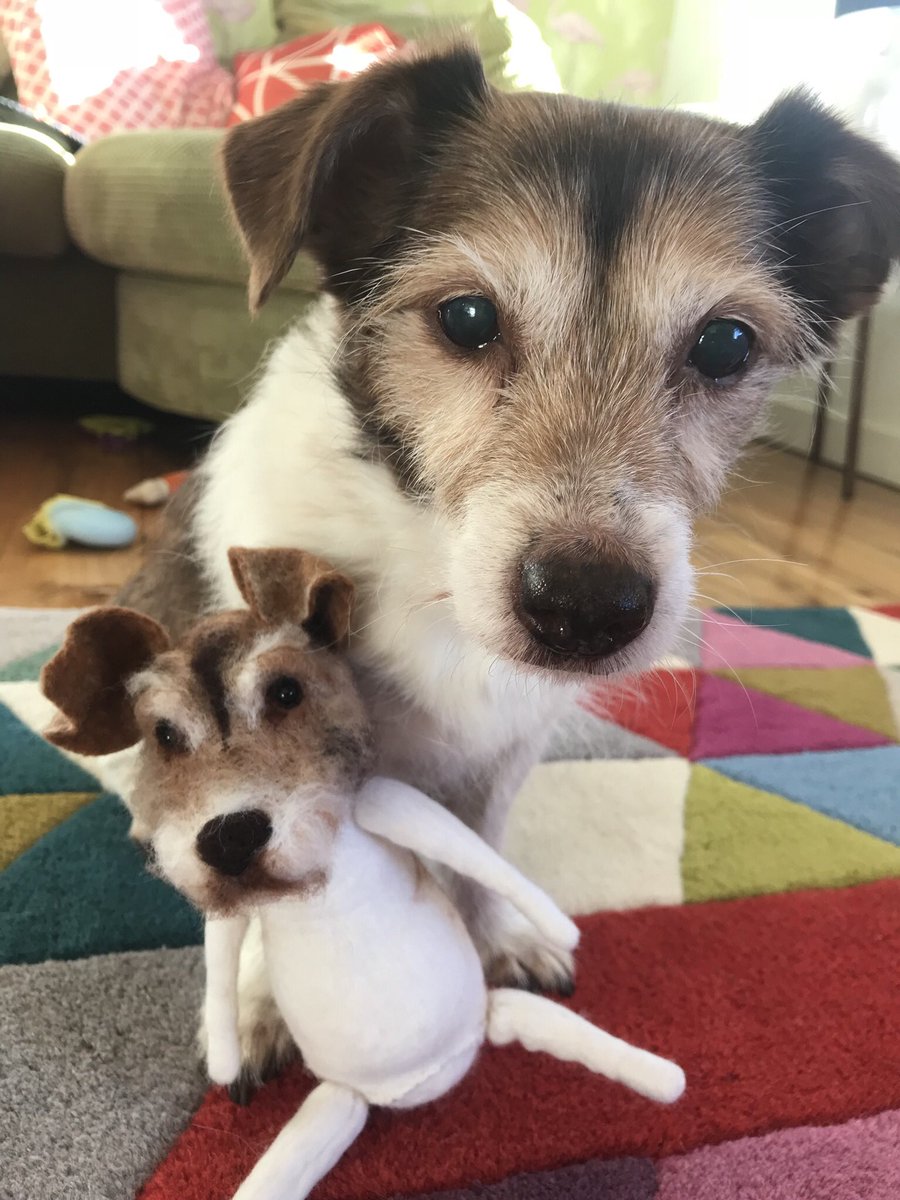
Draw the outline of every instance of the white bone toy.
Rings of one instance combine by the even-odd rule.
[[[444,865],[507,898],[545,937],[567,951],[577,945],[578,929],[546,896],[448,811],[404,782],[369,776],[368,724],[341,647],[347,635],[352,585],[322,562],[298,551],[232,551],[232,568],[251,611],[206,618],[174,650],[156,623],[123,609],[95,610],[74,624],[64,647],[45,671],[44,688],[63,713],[47,736],[70,749],[97,754],[142,740],[138,780],[131,801],[135,834],[150,843],[159,869],[207,913],[205,1023],[209,1074],[216,1083],[232,1084],[240,1074],[238,978],[242,946],[252,919],[258,930],[276,1004],[309,1070],[321,1081],[272,1143],[237,1192],[235,1200],[302,1200],[339,1159],[363,1129],[370,1105],[408,1108],[440,1098],[468,1072],[484,1042],[521,1045],[579,1063],[660,1102],[674,1102],[683,1092],[685,1075],[677,1065],[611,1036],[561,1005],[523,991],[487,988],[477,951],[455,906],[422,861]]]

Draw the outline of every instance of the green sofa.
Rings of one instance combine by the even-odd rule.
[[[0,125],[0,299],[6,328],[0,342],[0,374],[117,381],[126,392],[158,408],[205,418],[220,418],[236,408],[269,342],[300,314],[316,292],[316,276],[311,262],[302,256],[278,292],[255,319],[249,318],[244,287],[245,269],[219,186],[216,161],[222,130],[133,131],[98,140],[71,156],[47,138],[11,125]],[[244,28],[219,28],[222,58],[229,59],[237,50],[376,17],[408,37],[418,37],[452,13],[474,32],[494,81],[510,86],[560,87],[549,54],[534,26],[506,0],[432,0],[395,13],[369,0],[276,0],[273,11],[264,0]]]

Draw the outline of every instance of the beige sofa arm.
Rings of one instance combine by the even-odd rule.
[[[65,176],[71,167],[74,157],[46,135],[14,124],[0,124],[0,252],[25,257],[53,258],[63,253],[69,244],[63,214],[63,192]]]
[[[66,179],[65,214],[72,238],[87,254],[120,269],[213,282],[245,284],[247,272],[238,241],[231,225],[218,175],[217,153],[223,134],[222,130],[164,130],[123,133],[99,140],[80,151]],[[316,288],[316,273],[310,259],[300,259],[284,284],[295,290],[311,291]]]

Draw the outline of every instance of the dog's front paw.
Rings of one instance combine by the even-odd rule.
[[[487,980],[492,986],[513,987],[550,992],[565,997],[573,995],[575,974],[573,952],[544,937],[510,904],[498,897],[492,895],[486,897],[488,903],[479,905],[470,924],[470,930],[481,955]]]

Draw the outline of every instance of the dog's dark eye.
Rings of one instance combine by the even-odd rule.
[[[497,311],[493,303],[484,296],[470,295],[453,298],[441,304],[438,310],[439,318],[443,331],[450,341],[459,346],[468,349],[481,349],[498,338],[499,334]]]
[[[289,710],[298,706],[303,698],[303,691],[298,680],[289,676],[280,676],[271,682],[267,687],[265,695],[268,703],[283,710]]]
[[[687,363],[707,378],[716,382],[738,372],[746,363],[753,345],[753,333],[747,326],[737,321],[726,319],[714,319],[705,326],[690,353]]]
[[[159,746],[168,753],[172,754],[181,753],[187,750],[187,742],[181,731],[170,721],[162,719],[156,722],[154,729],[154,736]]]

